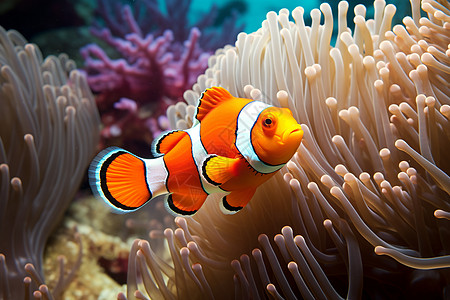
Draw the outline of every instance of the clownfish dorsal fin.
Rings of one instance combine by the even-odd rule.
[[[199,102],[197,107],[196,118],[200,123],[204,117],[213,109],[223,102],[231,100],[234,98],[227,90],[221,87],[212,87],[204,91],[199,99]]]
[[[187,134],[185,131],[179,130],[176,130],[172,131],[166,132],[152,142],[152,154],[156,157],[160,156],[163,154],[165,154],[175,147],[176,144]]]
[[[231,158],[219,156],[213,154],[208,156],[204,161],[202,165],[202,176],[210,183],[217,186],[222,184],[226,182],[236,175],[237,165],[241,159],[237,158]]]

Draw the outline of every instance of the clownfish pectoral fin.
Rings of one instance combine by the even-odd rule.
[[[195,117],[200,123],[204,117],[213,109],[221,103],[225,101],[232,100],[234,97],[225,89],[221,87],[213,87],[205,90],[202,94],[199,101],[197,108],[197,112]]]
[[[191,216],[198,211],[205,201],[208,195],[205,193],[188,193],[186,194],[174,193],[167,196],[166,202],[166,209],[171,213],[176,216]]]
[[[97,155],[92,162],[89,168],[89,181],[93,192],[95,196],[103,200],[118,213],[124,213],[133,211],[139,208],[145,204],[152,198],[152,194],[148,186],[146,179],[146,166],[144,160],[120,148],[115,147],[111,147],[104,150]]]
[[[241,159],[237,158],[230,158],[219,156],[213,154],[206,157],[202,165],[202,176],[210,183],[214,185],[218,186],[226,182],[233,177],[236,176],[237,165]]]
[[[156,157],[165,154],[175,147],[175,146],[183,137],[187,135],[188,134],[184,131],[179,130],[175,130],[173,131],[165,132],[159,137],[152,142],[152,154]]]
[[[255,188],[250,188],[246,189],[233,191],[229,194],[223,197],[221,201],[220,206],[221,211],[225,214],[232,214],[236,213],[242,209],[252,198],[256,190]]]

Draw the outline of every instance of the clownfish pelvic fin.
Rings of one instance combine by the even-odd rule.
[[[217,186],[223,184],[229,180],[236,175],[237,165],[240,161],[240,158],[229,158],[212,154],[206,157],[202,165],[202,176],[210,183]]]
[[[117,213],[125,213],[133,211],[141,207],[153,198],[159,195],[168,193],[165,184],[168,174],[164,167],[164,162],[162,157],[153,159],[144,159],[134,155],[123,149],[116,147],[110,147],[100,152],[93,160],[89,168],[89,182],[94,193],[97,197],[102,199]],[[147,180],[151,177],[151,181]]]
[[[246,188],[248,189],[237,190],[233,191],[229,194],[223,197],[220,203],[220,207],[221,211],[225,214],[232,214],[236,213],[246,206],[252,198],[257,188]]]
[[[207,198],[206,194],[192,192],[192,191],[183,194],[181,193],[173,193],[168,196],[166,203],[166,208],[172,215],[177,216],[190,216],[196,213],[201,207]]]

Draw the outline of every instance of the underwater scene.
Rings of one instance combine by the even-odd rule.
[[[0,300],[50,299],[450,299],[450,161],[445,154],[450,147],[450,2],[446,0],[349,1],[239,0],[213,1],[191,0],[1,0],[0,5]]]

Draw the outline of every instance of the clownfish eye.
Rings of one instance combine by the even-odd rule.
[[[270,115],[263,118],[262,123],[263,121],[263,126],[268,129],[271,128],[273,128],[275,124],[275,120],[276,121],[273,117],[273,116]]]

